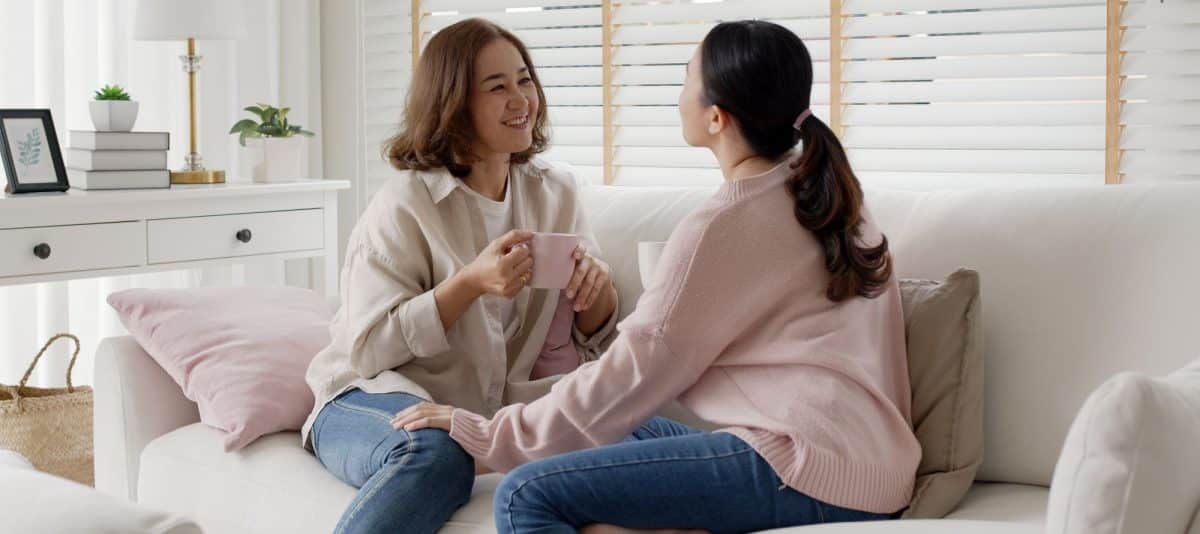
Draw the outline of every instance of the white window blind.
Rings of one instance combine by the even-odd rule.
[[[355,189],[360,196],[359,208],[365,207],[365,200],[389,177],[395,172],[381,155],[382,142],[395,133],[403,113],[404,104],[412,72],[412,45],[411,2],[407,0],[361,0],[361,83],[362,151],[363,157],[359,176],[364,177],[363,186]]]
[[[842,139],[863,182],[893,185],[923,183],[1012,183],[1014,179],[1042,183],[1104,183],[1106,7],[1104,1],[1068,0],[977,0],[970,2],[946,0],[847,0],[844,4],[843,95],[844,110]]]
[[[1119,172],[1130,180],[1200,177],[1200,3],[1193,0],[1133,0],[1123,3],[1116,35],[1108,19],[1109,0],[616,0],[363,0],[363,94],[365,169],[371,192],[391,171],[379,156],[379,144],[398,125],[411,66],[411,8],[418,5],[421,42],[446,25],[473,16],[489,18],[514,31],[530,48],[548,96],[553,148],[544,157],[571,165],[579,177],[600,184],[608,175],[617,185],[702,185],[721,180],[714,160],[706,150],[687,147],[681,136],[676,105],[685,64],[701,39],[717,21],[752,18],[776,21],[803,37],[814,58],[813,112],[838,130],[858,173],[867,184],[918,188],[991,184],[1105,184],[1106,155],[1120,155]],[[841,48],[829,46],[833,17],[840,21]],[[1111,58],[1120,55],[1116,73],[1119,85],[1105,72]],[[1119,132],[1119,141],[1106,142],[1106,131]],[[839,90],[830,92],[833,76],[840,78]],[[1108,181],[1120,179],[1114,165]]]
[[[704,36],[717,22],[750,18],[769,20],[788,27],[803,38],[814,61],[814,85],[811,99],[814,113],[822,118],[828,115],[829,91],[829,2],[821,0],[727,0],[719,2],[676,1],[642,2],[623,2],[613,6],[613,46],[614,164],[613,185],[671,185],[694,186],[720,183],[721,176],[715,159],[707,149],[687,147],[681,135],[677,104],[687,62]]]
[[[1122,126],[1120,171],[1124,174],[1124,181],[1195,179],[1200,177],[1200,2],[1173,0],[1140,0],[1127,3],[1121,18],[1121,25],[1127,27],[1121,41],[1122,60],[1120,73],[1124,78],[1120,96],[1125,102],[1119,118]]]

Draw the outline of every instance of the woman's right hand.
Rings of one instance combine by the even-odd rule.
[[[491,242],[464,270],[476,289],[481,294],[491,294],[511,299],[527,285],[532,275],[533,262],[527,242],[533,238],[533,233],[525,230],[513,230]]]

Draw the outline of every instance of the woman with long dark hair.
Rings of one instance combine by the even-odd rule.
[[[549,395],[529,404],[508,406],[489,419],[462,409],[424,403],[400,413],[392,423],[398,428],[441,427],[481,463],[508,473],[495,495],[496,524],[500,532],[571,532],[590,525],[607,524],[631,529],[692,528],[718,532],[743,532],[822,522],[887,519],[909,504],[921,448],[911,430],[910,397],[900,296],[887,241],[867,214],[860,185],[835,134],[809,110],[813,66],[807,48],[793,32],[769,22],[745,21],[717,25],[707,36],[688,65],[679,105],[684,137],[689,144],[713,150],[726,180],[714,197],[680,223],[665,248],[653,280],[606,355],[568,375]],[[723,429],[709,434],[651,415],[676,398],[698,415]],[[621,438],[650,420],[631,440]]]

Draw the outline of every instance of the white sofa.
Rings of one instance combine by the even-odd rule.
[[[1195,283],[1200,256],[1200,185],[990,189],[927,193],[869,190],[867,203],[890,239],[901,277],[939,279],[960,265],[980,271],[986,340],[985,459],[974,486],[962,504],[945,519],[804,527],[803,532],[920,533],[1032,533],[1044,530],[1049,483],[1068,428],[1086,396],[1105,379],[1126,369],[1164,375],[1195,358],[1200,284]],[[328,474],[300,445],[296,432],[267,436],[238,453],[223,454],[220,433],[199,423],[197,409],[134,341],[127,337],[104,340],[96,361],[96,482],[101,489],[194,518],[210,533],[329,533],[355,491]],[[710,190],[593,188],[585,196],[588,214],[621,293],[622,315],[631,311],[640,289],[636,257],[637,241],[665,240],[678,220],[709,196]],[[497,475],[479,477],[471,503],[460,510],[442,532],[493,532],[490,502]]]

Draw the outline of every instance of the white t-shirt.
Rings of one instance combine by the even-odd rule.
[[[515,225],[512,206],[512,200],[506,179],[504,199],[498,202],[484,196],[461,182],[462,187],[476,199],[483,216],[487,238],[489,243],[513,229]],[[480,298],[490,299],[498,303],[501,313],[498,319],[507,335],[515,325],[515,300],[489,294]]]

